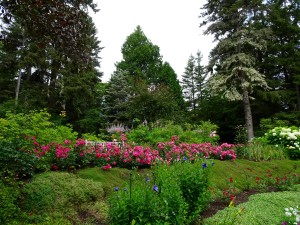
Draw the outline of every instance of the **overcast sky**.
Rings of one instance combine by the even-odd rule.
[[[133,32],[139,24],[149,40],[160,48],[160,53],[163,57],[163,61],[169,62],[180,80],[189,57],[192,53],[194,56],[199,49],[203,55],[203,64],[206,64],[208,60],[208,54],[214,45],[210,36],[204,36],[202,31],[199,27],[200,21],[199,17],[201,8],[206,0],[111,0],[95,0],[100,10],[97,14],[92,14],[93,19],[98,31],[98,36],[102,47],[104,47],[100,54],[101,60],[101,71],[104,72],[103,81],[108,81],[112,73],[115,69],[115,62],[119,62],[122,59],[121,48],[127,37]]]

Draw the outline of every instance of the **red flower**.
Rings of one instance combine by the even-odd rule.
[[[234,182],[232,177],[230,177],[229,180],[232,184]]]
[[[58,170],[60,168],[56,165],[52,164],[52,166],[51,166],[53,170]]]

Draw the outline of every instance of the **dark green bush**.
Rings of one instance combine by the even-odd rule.
[[[19,196],[19,192],[16,188],[10,187],[6,185],[0,181],[0,224],[2,225],[6,225],[12,224],[12,221],[19,217],[20,210],[17,203],[17,200]]]
[[[28,154],[22,150],[20,149],[22,144],[22,142],[14,141],[16,142],[10,141],[11,142],[4,141],[0,141],[0,174],[2,178],[8,177],[12,177],[16,179],[23,179],[32,176],[35,170],[35,166],[36,158],[32,155]]]

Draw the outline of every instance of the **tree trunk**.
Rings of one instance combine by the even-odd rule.
[[[296,84],[295,86],[297,99],[297,111],[300,111],[300,94],[299,85]]]
[[[245,118],[246,123],[247,133],[248,142],[252,141],[252,140],[254,137],[253,124],[251,108],[249,96],[248,91],[245,87],[243,90],[243,103]]]
[[[16,89],[15,102],[15,106],[14,113],[18,112],[17,111],[18,103],[19,94],[21,79],[21,69],[19,69],[18,76],[17,84]]]

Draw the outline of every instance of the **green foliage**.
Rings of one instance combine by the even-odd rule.
[[[208,162],[197,161],[193,163],[188,161],[176,163],[171,167],[166,168],[170,170],[166,175],[171,176],[178,179],[179,185],[182,192],[183,197],[188,206],[187,211],[187,224],[191,223],[194,221],[210,202],[209,181],[209,174],[210,170],[207,168],[211,166],[206,164]]]
[[[197,52],[197,57],[195,58],[192,54],[189,58],[183,75],[182,74],[182,78],[181,85],[182,83],[183,92],[186,102],[187,107],[191,113],[195,118],[196,109],[201,107],[202,100],[203,100],[205,96],[204,92],[206,75],[204,70],[204,66],[201,65],[202,57],[202,55],[200,51]]]
[[[286,158],[286,156],[283,148],[268,144],[262,143],[258,141],[255,141],[251,143],[246,145],[241,146],[237,146],[235,147],[235,151],[237,155],[237,158],[250,160],[255,161],[260,161],[277,160],[281,160]]]
[[[235,135],[234,142],[237,144],[246,144],[248,142],[247,137],[247,130],[245,126],[246,125],[237,125],[235,128]]]
[[[168,62],[163,62],[159,51],[159,47],[153,44],[145,35],[140,26],[137,26],[134,32],[128,36],[122,47],[122,51],[123,59],[116,63],[116,70],[112,76],[107,89],[106,99],[109,122],[122,122],[128,125],[132,125],[131,121],[135,118],[142,120],[146,119],[151,122],[161,119],[178,119],[182,116],[183,99],[180,85],[176,74]]]
[[[283,220],[285,212],[284,208],[295,206],[300,202],[300,197],[299,192],[293,191],[286,192],[277,192],[258,194],[250,196],[248,203],[243,203],[237,206],[235,211],[230,207],[218,212],[215,216],[204,221],[204,225],[221,224],[245,224],[249,225],[266,224],[274,225],[281,224]],[[241,214],[235,221],[229,220],[234,218],[234,214],[240,211]],[[224,223],[227,214],[232,215],[228,221],[228,223]]]
[[[18,203],[18,199],[20,196],[19,190],[17,188],[8,186],[3,183],[0,180],[0,223],[3,225],[8,225],[12,224],[12,221],[19,217],[20,211],[20,209],[17,203]]]
[[[285,127],[296,126],[300,126],[300,115],[298,112],[294,112],[292,113],[277,113],[272,116],[273,117],[268,118],[264,118],[260,120],[260,127],[263,133],[267,132],[272,129],[276,127]]]
[[[59,217],[66,218],[71,215],[75,221],[78,216],[76,211],[80,211],[81,207],[103,199],[103,189],[101,183],[91,181],[91,180],[82,179],[72,174],[55,172],[48,172],[36,176],[31,183],[26,184],[22,190],[23,201],[22,202],[22,209],[26,211],[29,215],[28,220],[33,223],[39,223],[48,221],[47,217],[58,215]]]
[[[70,140],[75,141],[77,137],[77,133],[73,131],[71,127],[65,126],[56,126],[50,121],[51,115],[44,110],[38,111],[31,111],[27,114],[22,113],[16,114],[9,112],[8,111],[5,118],[0,118],[0,140],[5,140],[10,141],[18,139],[35,137],[37,141],[41,144],[47,144],[52,142],[61,143],[65,140]]]
[[[127,133],[127,137],[129,142],[133,142],[137,144],[144,145],[149,145],[155,147],[158,143],[163,142],[167,142],[171,140],[172,136],[178,136],[180,142],[191,143],[202,143],[207,142],[216,143],[219,137],[216,133],[218,126],[208,121],[201,121],[199,125],[193,127],[192,125],[187,123],[181,126],[175,124],[171,121],[166,121],[164,122],[158,121],[155,123],[153,123],[148,126],[141,125]]]
[[[299,143],[300,137],[300,129],[297,127],[276,127],[273,129],[268,131],[263,138],[265,139],[267,143],[277,146],[281,146],[285,148],[286,149],[286,153],[290,159],[291,159],[295,160],[300,159],[300,141]]]
[[[37,158],[36,158],[31,155],[20,149],[22,145],[22,141],[20,144],[18,141],[13,142],[3,141],[4,140],[0,141],[0,175],[3,179],[6,178],[23,179],[27,177],[31,177],[34,173],[36,169],[36,162]]]
[[[197,218],[199,214],[205,207],[209,201],[208,182],[208,168],[203,168],[203,164],[199,161],[193,163],[187,162],[177,162],[171,166],[164,164],[160,164],[155,167],[152,176],[148,175],[133,179],[132,183],[126,186],[125,190],[117,188],[115,192],[110,199],[110,214],[111,224],[131,224],[134,220],[136,224],[191,224]]]

